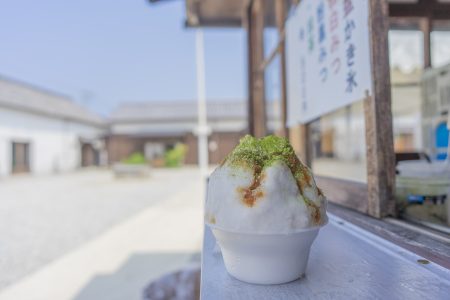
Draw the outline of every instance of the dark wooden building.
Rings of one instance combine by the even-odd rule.
[[[127,103],[115,109],[110,116],[110,134],[107,140],[107,146],[110,163],[118,162],[135,152],[143,153],[148,160],[157,160],[169,149],[173,147],[178,143],[184,143],[187,147],[187,152],[185,160],[185,164],[197,164],[198,159],[196,130],[198,125],[197,106],[196,101],[166,101],[164,102]],[[207,101],[207,117],[210,133],[208,138],[209,158],[209,163],[217,164],[232,150],[242,136],[247,133],[247,106],[245,101]],[[268,108],[269,130],[276,127],[278,113],[277,102],[273,102]]]

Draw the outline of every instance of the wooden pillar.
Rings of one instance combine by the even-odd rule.
[[[249,94],[250,98],[249,105],[249,113],[253,114],[249,118],[249,131],[256,137],[261,137],[266,135],[266,121],[265,100],[264,77],[264,70],[261,70],[260,67],[264,60],[264,38],[263,34],[264,28],[264,0],[255,0],[250,3],[249,28],[249,44],[248,48],[249,54],[249,71],[252,75],[249,75]]]
[[[310,126],[307,122],[306,124],[299,125],[299,129],[300,133],[299,137],[301,145],[300,152],[300,159],[301,157],[303,163],[307,165],[308,167],[312,167],[312,150],[311,135]]]
[[[389,60],[388,51],[388,30],[389,25],[387,0],[370,0],[369,26],[370,34],[372,75],[372,85],[373,95],[367,95],[364,105],[366,130],[368,195],[368,214],[378,218],[395,214],[395,201],[394,197],[395,181],[395,160],[393,144],[393,134],[391,104],[391,94]]]
[[[308,124],[300,125],[300,124],[291,127],[289,131],[289,139],[297,155],[304,164],[311,167],[312,157],[310,139],[310,129]]]
[[[432,20],[430,16],[427,17],[420,20],[420,28],[423,33],[423,38],[424,36],[423,43],[424,65],[424,68],[430,68],[431,66],[431,38],[432,24]]]
[[[289,137],[288,129],[286,124],[287,122],[287,92],[286,75],[287,77],[286,68],[286,62],[285,39],[285,31],[284,27],[286,16],[286,9],[284,0],[275,0],[275,6],[276,20],[278,31],[279,41],[279,45],[278,49],[280,57],[280,99],[281,121],[282,122],[280,135],[284,137]]]
[[[251,14],[252,8],[252,1],[248,1],[245,11],[243,19],[243,23],[246,31],[247,55],[247,108],[248,134],[254,135],[254,121],[253,114],[254,116],[253,107],[253,69],[254,69],[253,65],[252,52],[253,52],[252,45],[252,12]]]

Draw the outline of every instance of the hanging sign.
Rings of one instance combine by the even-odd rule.
[[[303,0],[297,7],[293,14],[287,21],[286,28],[287,77],[288,99],[288,126],[309,122],[325,114],[364,98],[367,92],[371,94],[372,90],[368,15],[369,11],[368,0]]]

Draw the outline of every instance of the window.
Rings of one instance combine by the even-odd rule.
[[[363,102],[361,101],[331,113],[324,116],[310,125],[312,149],[312,168],[315,174],[330,177],[362,182],[367,182],[366,159],[365,132]]]

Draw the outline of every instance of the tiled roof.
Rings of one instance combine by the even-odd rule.
[[[71,120],[103,127],[107,123],[99,116],[72,101],[66,96],[51,92],[23,83],[1,77],[0,78],[0,106],[32,113],[44,115],[51,117]]]
[[[197,116],[197,101],[167,101],[165,102],[147,102],[125,103],[121,105],[110,114],[110,122],[115,123],[140,122],[175,121],[188,120],[196,120]],[[242,120],[247,118],[247,101],[225,100],[223,101],[207,101],[207,114],[208,120]],[[273,110],[268,109],[269,120],[274,115]]]

